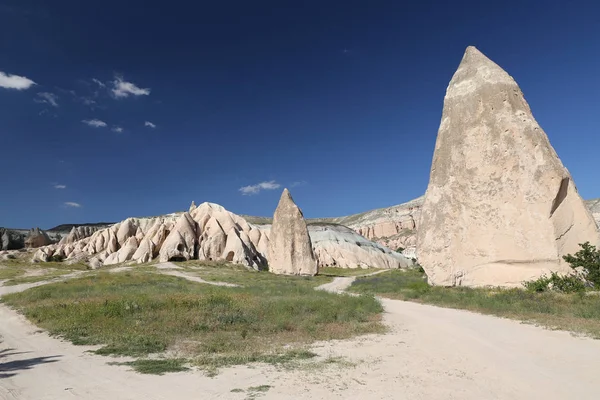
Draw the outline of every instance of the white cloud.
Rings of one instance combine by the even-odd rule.
[[[120,77],[116,77],[115,81],[113,81],[113,87],[112,91],[113,95],[117,98],[125,98],[131,95],[136,96],[149,95],[152,89],[146,88],[140,88],[133,83],[125,81]]]
[[[91,98],[83,97],[82,96],[81,101],[84,105],[91,106],[95,105],[97,102]]]
[[[94,119],[90,120],[82,120],[82,123],[86,124],[92,127],[97,128],[106,127],[107,125],[105,122],[97,119]]]
[[[111,130],[114,132],[118,133],[122,133],[123,132],[123,128],[119,126],[114,126]]]
[[[149,127],[153,129],[157,127],[156,126],[154,123],[147,121],[145,121],[144,125],[145,127]]]
[[[274,190],[279,188],[282,186],[274,180],[270,181],[267,181],[252,185],[242,187],[238,190],[244,195],[251,195],[258,194],[262,190]]]
[[[63,204],[67,207],[77,208],[81,208],[82,206],[81,204],[74,202],[66,202]]]
[[[48,104],[54,107],[59,107],[57,100],[58,100],[58,96],[52,93],[46,92],[41,92],[36,95],[40,98],[36,98],[34,101],[38,103]]]
[[[56,189],[66,189],[67,186],[65,185],[59,184],[55,184],[54,187]]]
[[[106,84],[95,78],[92,78],[92,81],[98,85],[99,87],[104,88],[106,87]]]
[[[7,89],[21,90],[25,90],[36,84],[35,82],[25,77],[14,75],[7,74],[1,71],[0,72],[0,87]]]

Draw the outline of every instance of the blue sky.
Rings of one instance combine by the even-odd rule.
[[[307,217],[340,216],[401,203],[425,193],[445,90],[468,45],[474,45],[509,72],[520,85],[536,117],[576,181],[583,198],[600,197],[598,181],[598,150],[600,146],[600,6],[594,1],[420,1],[234,1],[224,2],[82,1],[0,0],[0,177],[0,226],[49,228],[55,224],[121,220],[129,216],[155,215],[186,209],[192,200],[217,202],[235,213],[271,215],[283,187],[288,187]]]

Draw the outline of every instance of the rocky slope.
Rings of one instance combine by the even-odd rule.
[[[112,223],[92,223],[90,224],[66,224],[60,225],[48,230],[43,230],[38,227],[30,229],[0,228],[0,251],[26,248],[36,248],[59,242],[69,237],[71,241],[85,237],[90,235],[94,232],[112,225]]]
[[[586,205],[591,212],[599,228],[600,226],[600,198],[597,199],[585,201]]]
[[[155,259],[162,261],[195,259],[233,262],[260,270],[268,265],[270,225],[255,225],[213,203],[204,203],[197,207],[192,206],[188,212],[150,218],[130,218],[78,240],[65,239],[60,243],[40,248],[34,255],[35,261],[48,261],[54,256],[65,257],[67,262],[86,261],[93,267],[129,262],[143,263]],[[308,226],[309,232],[319,266],[335,266],[349,268],[371,267],[386,268],[410,267],[413,262],[401,255],[369,241],[347,228],[335,225],[321,224]]]

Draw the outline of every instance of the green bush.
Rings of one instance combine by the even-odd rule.
[[[563,257],[564,260],[570,264],[573,269],[580,267],[583,269],[583,273],[586,280],[592,284],[596,288],[600,288],[600,250],[588,242],[579,245],[583,249],[573,255],[569,254]]]
[[[544,275],[541,276],[541,277],[536,280],[526,281],[523,282],[523,286],[529,291],[534,292],[545,292],[550,290],[550,278]]]
[[[398,247],[396,251],[396,252],[401,253],[406,249],[402,247]]]
[[[536,280],[523,282],[523,284],[528,291],[537,292],[543,292],[554,291],[564,293],[570,293],[583,292],[585,289],[585,284],[580,275],[570,275],[562,276],[555,272],[552,272],[550,277],[543,275]]]
[[[64,256],[60,255],[54,255],[50,257],[49,257],[48,261],[51,262],[63,262],[65,258]]]

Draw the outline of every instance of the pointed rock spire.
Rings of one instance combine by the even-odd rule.
[[[294,202],[288,189],[284,189],[277,208],[274,214],[273,222],[269,237],[268,247],[269,245],[268,254],[269,270],[275,274],[296,275],[308,275],[313,276],[317,274],[318,270],[316,259],[312,247],[311,241],[303,215],[301,211]]]
[[[448,87],[432,163],[430,178],[422,210],[417,242],[419,262],[427,272],[430,282],[437,285],[500,286],[520,286],[522,281],[536,278],[550,271],[569,272],[569,268],[561,258],[564,254],[577,252],[579,243],[587,241],[600,245],[600,238],[593,219],[580,197],[569,173],[561,162],[545,134],[535,120],[519,86],[505,71],[475,48],[469,46]]]

